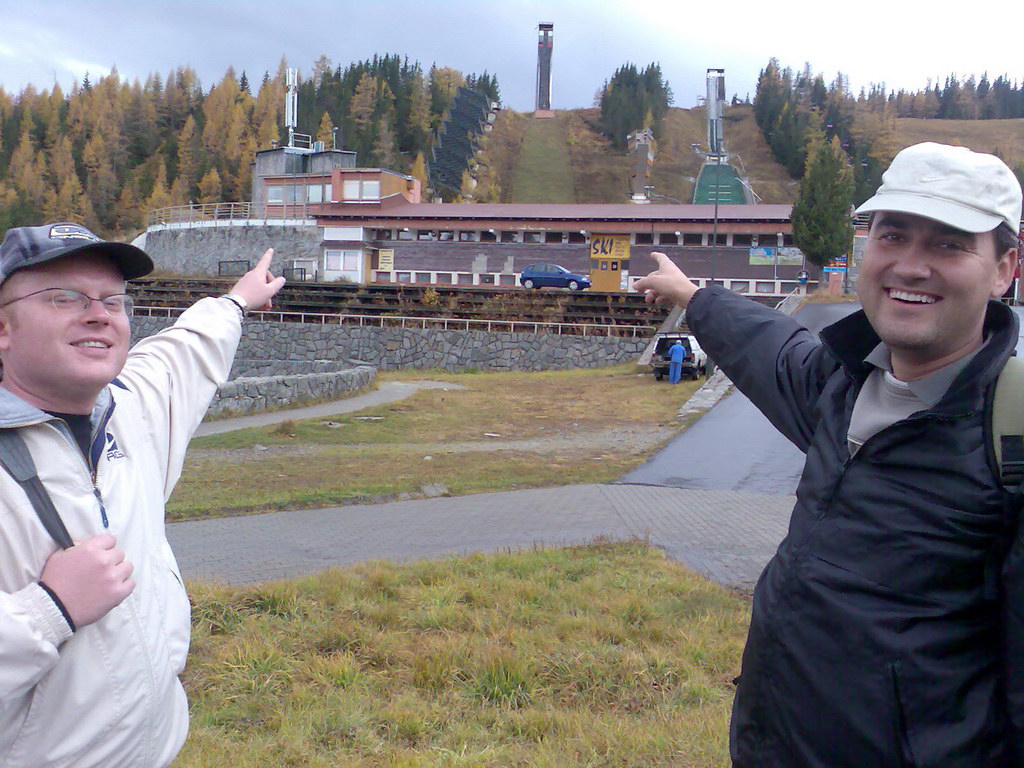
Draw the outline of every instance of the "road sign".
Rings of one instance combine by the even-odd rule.
[[[840,267],[828,266],[824,267],[822,271],[826,273],[845,273],[848,269],[844,266]]]

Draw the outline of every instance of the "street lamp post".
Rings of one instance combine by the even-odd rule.
[[[717,233],[719,210],[719,203],[721,164],[721,152],[716,154],[716,169],[714,189],[714,211],[712,241],[712,249],[710,257],[711,264],[710,269],[711,274],[710,279],[710,284],[714,286],[715,280],[716,256],[718,244],[717,239]]]

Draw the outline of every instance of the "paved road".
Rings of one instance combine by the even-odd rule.
[[[622,478],[621,483],[715,490],[730,490],[739,492],[790,495],[794,493],[804,463],[804,455],[775,429],[744,395],[734,390],[699,420],[648,461]],[[807,305],[794,316],[815,333],[858,308],[856,303]]]
[[[617,539],[641,537],[664,549],[671,557],[723,584],[751,587],[784,534],[793,500],[789,497],[635,486],[583,485],[268,514],[171,524],[167,529],[184,575],[238,585],[292,577],[373,559],[409,560],[457,554],[585,543],[602,536]]]

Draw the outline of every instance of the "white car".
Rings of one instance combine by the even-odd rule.
[[[690,346],[699,372],[703,375],[707,376],[707,354],[703,350],[695,337],[691,335],[690,337]]]

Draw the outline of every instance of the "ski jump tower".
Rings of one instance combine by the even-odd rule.
[[[551,70],[553,39],[553,23],[539,23],[538,28],[538,54],[536,100],[535,118],[545,118],[554,117],[554,113],[551,107],[551,96],[552,74]]]
[[[707,139],[710,156],[721,156],[725,154],[722,118],[722,109],[725,98],[725,84],[724,69],[716,69],[708,68],[707,73],[707,94],[706,98],[707,120]]]
[[[741,178],[735,169],[729,165],[729,157],[725,144],[723,124],[723,110],[725,99],[725,78],[724,69],[708,68],[707,73],[707,93],[705,103],[707,114],[707,152],[702,151],[699,144],[693,144],[693,149],[705,159],[694,186],[693,204],[750,204],[760,202],[746,179]]]

